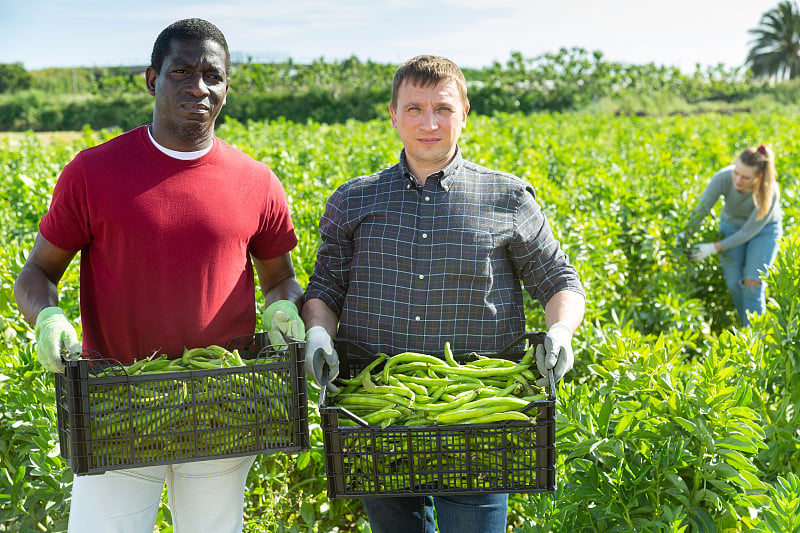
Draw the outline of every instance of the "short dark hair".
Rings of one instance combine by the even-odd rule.
[[[218,27],[208,21],[197,18],[178,20],[165,28],[157,37],[152,50],[150,67],[154,69],[156,73],[160,73],[164,60],[169,53],[173,40],[199,40],[204,41],[209,40],[217,43],[224,49],[226,74],[230,74],[230,52],[224,35]]]
[[[394,75],[391,99],[391,104],[396,107],[398,91],[403,82],[407,81],[414,85],[426,87],[434,87],[441,81],[446,79],[455,81],[464,105],[467,106],[469,102],[464,74],[454,62],[444,57],[432,55],[419,55],[408,60],[399,67]]]

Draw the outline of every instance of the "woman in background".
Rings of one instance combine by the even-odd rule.
[[[773,152],[768,146],[762,144],[757,147],[749,147],[740,154],[733,164],[715,173],[700,197],[698,204],[692,212],[685,230],[685,237],[690,238],[701,222],[708,214],[721,196],[725,199],[720,214],[719,228],[722,239],[715,242],[697,244],[690,249],[689,258],[693,261],[701,261],[713,254],[720,253],[720,265],[723,270],[725,280],[742,326],[749,326],[748,313],[764,314],[766,308],[764,283],[760,276],[773,264],[778,251],[778,242],[782,236],[782,211],[780,207],[780,195],[777,183]]]

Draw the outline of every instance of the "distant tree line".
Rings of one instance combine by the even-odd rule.
[[[736,102],[758,93],[764,84],[748,81],[745,69],[710,68],[688,75],[675,68],[646,65],[630,65],[606,61],[600,53],[574,48],[529,59],[515,52],[505,64],[497,63],[482,69],[466,69],[472,112],[479,114],[502,112],[563,112],[583,108],[604,99],[638,95],[673,95],[688,102],[714,101]],[[296,122],[343,122],[350,119],[367,120],[386,116],[392,77],[397,65],[364,62],[352,57],[338,62],[315,61],[310,64],[298,64],[291,61],[269,64],[244,63],[232,66],[231,91],[219,120],[230,117],[239,121],[284,119]],[[87,125],[93,128],[116,127],[127,129],[149,122],[152,114],[152,99],[146,92],[143,76],[144,68],[65,68],[26,72],[20,65],[2,65],[4,94],[0,95],[0,130],[75,130]]]
[[[472,113],[480,114],[505,113],[564,112],[588,108],[602,101],[632,98],[673,98],[692,104],[715,102],[734,104],[763,93],[776,92],[776,84],[752,79],[745,68],[727,68],[721,65],[685,74],[676,68],[653,65],[631,65],[606,61],[600,52],[590,53],[582,49],[562,49],[555,53],[529,58],[515,52],[505,64],[497,63],[483,69],[466,69]],[[272,64],[239,64],[232,68],[230,94],[219,120],[231,117],[241,122],[282,119],[297,122],[311,121],[326,123],[373,119],[387,116],[393,75],[396,65],[361,62],[354,57],[343,61],[327,63],[322,61],[301,65],[290,61]],[[19,65],[0,65],[0,90],[0,130],[76,130],[88,125],[94,129],[110,127],[131,128],[151,121],[152,100],[145,90],[142,68],[69,68],[27,72]]]

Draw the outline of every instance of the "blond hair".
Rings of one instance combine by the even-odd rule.
[[[776,172],[774,162],[774,154],[770,147],[765,144],[762,144],[756,147],[748,147],[740,154],[739,159],[744,165],[755,168],[760,179],[758,184],[753,192],[753,200],[757,210],[757,214],[756,218],[760,220],[769,212],[773,200],[776,183]]]
[[[423,87],[434,87],[443,80],[453,80],[456,84],[464,106],[468,105],[468,100],[466,82],[463,73],[455,63],[445,57],[430,55],[418,55],[403,63],[397,70],[393,79],[391,101],[392,106],[396,108],[398,91],[403,82],[407,81],[415,85]]]

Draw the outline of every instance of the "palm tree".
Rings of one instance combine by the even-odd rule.
[[[775,7],[762,15],[757,28],[748,30],[754,37],[746,62],[755,77],[778,80],[794,78],[800,76],[800,9],[795,1],[784,0]]]

